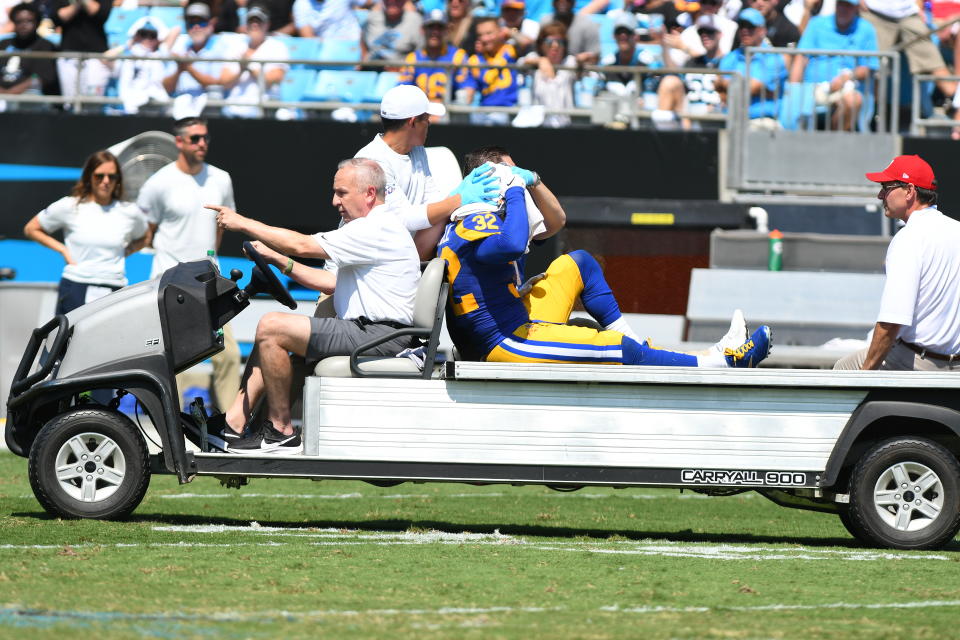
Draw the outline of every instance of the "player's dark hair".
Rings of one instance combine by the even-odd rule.
[[[511,155],[509,151],[504,147],[495,145],[489,145],[474,150],[464,155],[464,174],[470,173],[472,170],[486,162],[499,163],[503,157]]]
[[[201,125],[206,126],[207,124],[206,120],[200,117],[191,116],[177,120],[173,126],[173,133],[177,136],[183,136],[190,127],[197,125]]]

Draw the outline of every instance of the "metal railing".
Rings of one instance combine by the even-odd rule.
[[[960,120],[940,117],[924,117],[922,113],[923,91],[921,87],[922,83],[946,80],[949,81],[960,82],[960,75],[946,76],[935,76],[931,74],[914,74],[912,78],[911,112],[910,131],[911,135],[923,136],[928,134],[927,129],[960,129]],[[957,89],[960,91],[960,84]]]
[[[88,106],[121,106],[124,102],[120,97],[84,93],[82,69],[90,60],[99,60],[110,65],[124,61],[183,62],[190,63],[238,63],[236,58],[204,58],[173,56],[108,55],[101,53],[77,52],[0,52],[0,61],[15,56],[31,59],[77,59],[78,70],[71,95],[4,94],[1,98],[8,103],[67,105],[78,113]],[[628,95],[618,97],[620,109],[616,115],[626,117],[634,129],[641,121],[650,117],[652,110],[643,106],[643,81],[647,77],[693,73],[701,75],[736,75],[712,69],[685,68],[679,69],[653,69],[648,67],[583,65],[579,66],[556,66],[557,70],[576,72],[579,83],[584,78],[592,79],[600,91],[598,96],[603,103],[603,77],[607,74],[627,74],[632,76],[634,88]],[[523,77],[522,86],[530,89],[536,69],[527,65],[456,65],[445,62],[418,62],[410,65],[401,60],[385,61],[325,61],[313,59],[289,59],[285,60],[257,60],[263,65],[282,63],[294,68],[325,70],[379,70],[400,71],[408,67],[444,69],[447,74],[447,87],[455,86],[453,79],[463,69],[491,69],[508,70]],[[257,107],[263,110],[284,108],[318,112],[330,112],[343,107],[359,110],[378,110],[379,103],[354,100],[316,100],[282,101],[271,96],[263,75],[257,75],[260,96],[256,103],[235,101],[214,97],[208,99],[207,105],[216,108],[228,106]],[[490,107],[464,104],[457,101],[453,92],[448,90],[443,93],[443,101],[451,114],[492,113],[517,115],[529,104]],[[564,115],[586,121],[597,121],[597,106],[576,106],[572,108],[545,108],[547,115]],[[713,112],[680,112],[679,116],[693,120],[726,123],[727,114],[720,110]],[[172,105],[173,98],[165,101],[151,101],[155,106],[166,107]]]

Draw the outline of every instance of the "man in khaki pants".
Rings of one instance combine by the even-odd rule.
[[[138,205],[146,213],[149,224],[149,243],[156,249],[150,277],[156,277],[177,263],[204,259],[212,253],[214,259],[222,237],[222,230],[217,225],[215,217],[204,206],[210,204],[235,207],[232,182],[228,173],[206,162],[210,139],[206,121],[194,117],[177,120],[173,129],[179,154],[177,160],[159,170],[145,182],[138,195]],[[213,371],[213,389],[218,407],[223,408],[230,406],[238,392],[240,380],[240,351],[229,324],[223,327],[224,350],[212,357]],[[182,394],[186,380],[185,373],[177,376],[177,384]]]
[[[886,255],[886,279],[877,321],[870,346],[835,363],[834,369],[954,371],[960,369],[960,223],[937,211],[937,184],[932,168],[917,155],[896,157],[883,171],[865,174],[868,180],[881,184],[879,195],[886,217],[902,221],[906,224],[892,239]]]

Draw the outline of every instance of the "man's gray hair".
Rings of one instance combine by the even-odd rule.
[[[385,200],[385,195],[386,179],[383,170],[375,160],[367,158],[351,158],[346,160],[342,160],[338,165],[338,170],[349,167],[355,170],[355,179],[357,186],[363,189],[369,186],[373,186],[376,191],[376,196],[378,200]]]

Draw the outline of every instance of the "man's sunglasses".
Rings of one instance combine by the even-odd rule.
[[[187,24],[188,30],[194,27],[206,28],[210,24],[209,20],[196,20],[192,21],[188,21]]]
[[[718,30],[707,28],[702,28],[697,31],[701,36],[716,37],[718,32]]]
[[[194,145],[198,144],[202,141],[209,143],[210,141],[210,134],[192,134],[194,135],[184,136],[184,138]]]

